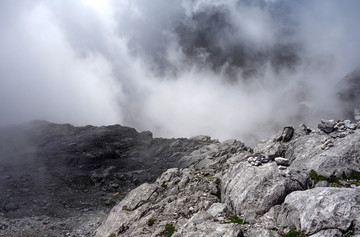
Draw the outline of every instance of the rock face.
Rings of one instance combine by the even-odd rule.
[[[81,127],[75,127],[68,124],[54,124],[43,121],[35,121],[27,124],[0,129],[0,226],[12,226],[0,229],[0,236],[25,236],[29,235],[42,236],[63,236],[67,233],[73,233],[77,236],[89,236],[99,223],[98,213],[106,213],[114,204],[120,200],[132,189],[145,182],[154,182],[158,176],[169,168],[178,167],[180,159],[194,151],[213,143],[210,139],[169,139],[153,138],[150,132],[138,132],[134,129],[118,125],[98,127],[91,126]],[[85,223],[85,232],[79,233],[73,229],[81,225],[84,216],[96,216],[90,227]]]
[[[188,139],[165,139],[153,138],[150,132],[139,133],[134,129],[118,125],[105,127],[77,127],[37,122],[14,128],[1,130],[0,139],[0,174],[0,236],[90,236],[105,237],[128,236],[170,236],[174,237],[191,236],[280,237],[287,233],[291,236],[360,236],[360,130],[359,125],[347,120],[322,120],[319,129],[310,129],[301,124],[298,128],[288,127],[268,139],[262,141],[253,149],[234,139],[220,142],[207,136],[199,136]]]
[[[180,160],[181,164],[189,165],[189,168],[168,170],[152,184],[144,184],[131,192],[119,204],[115,206],[108,217],[96,232],[97,237],[123,236],[253,236],[278,237],[288,233],[310,236],[360,236],[360,130],[351,126],[339,132],[339,126],[343,121],[334,121],[333,131],[312,130],[303,125],[295,129],[287,127],[281,132],[266,140],[260,142],[253,150],[236,141],[211,144],[191,153]],[[342,132],[346,136],[337,136]]]
[[[321,187],[299,192],[293,192],[287,196],[283,204],[279,209],[275,217],[280,225],[285,226],[295,226],[307,235],[315,234],[325,229],[335,229],[344,233],[351,229],[360,230],[360,196],[359,189],[343,188],[327,188]]]

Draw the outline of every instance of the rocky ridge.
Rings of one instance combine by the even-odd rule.
[[[155,183],[146,183],[133,190],[120,202],[114,207],[105,221],[96,231],[97,237],[134,236],[244,236],[250,237],[255,236],[273,237],[282,236],[310,236],[314,237],[351,236],[360,236],[360,124],[346,121],[330,121],[322,120],[318,130],[301,125],[297,128],[287,127],[282,131],[270,138],[262,141],[253,149],[247,147],[239,141],[233,140],[207,145],[180,159],[180,167],[188,167],[181,169],[177,168],[168,170],[159,177]]]
[[[194,151],[216,142],[210,139],[199,139],[202,137],[171,139],[153,138],[150,132],[138,132],[132,128],[117,125],[97,127],[93,126],[75,127],[69,124],[55,124],[43,121],[35,121],[30,123],[0,129],[0,236],[55,236],[90,236],[99,225],[111,208],[131,190],[145,182],[154,182],[159,175],[170,168],[179,166],[179,160]]]

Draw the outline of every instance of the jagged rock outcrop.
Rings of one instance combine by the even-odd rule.
[[[352,229],[357,232],[360,231],[360,196],[359,189],[326,187],[321,187],[299,192],[294,192],[288,195],[281,206],[274,207],[276,213],[273,217],[279,225],[285,227],[290,226],[294,226],[299,229],[304,233],[308,235],[314,234],[326,229],[330,229],[340,231],[344,233]]]
[[[158,176],[169,168],[180,166],[178,160],[190,153],[214,142],[210,140],[190,139],[171,139],[153,138],[151,132],[137,132],[135,129],[118,125],[97,127],[92,126],[76,127],[69,124],[54,124],[43,121],[35,121],[27,124],[0,129],[0,236],[25,236],[29,235],[42,236],[63,236],[67,233],[73,233],[77,236],[90,236],[105,214],[114,204],[120,200],[132,189],[145,182],[154,182]],[[89,216],[94,216],[93,220],[85,221]]]
[[[174,228],[175,232],[173,236],[236,236],[241,233],[240,226],[234,223],[227,223],[227,218],[231,213],[221,201],[220,178],[221,174],[225,167],[229,167],[235,160],[248,154],[251,149],[234,140],[221,143],[213,144],[207,146],[194,153],[193,157],[190,156],[185,159],[195,161],[190,168],[180,169],[171,169],[162,174],[154,184],[144,184],[131,192],[113,209],[104,223],[97,231],[97,236],[109,236],[113,235],[134,236],[160,236],[167,233],[165,227],[170,226]],[[207,163],[205,168],[200,169],[196,168],[198,164],[199,156],[206,158],[206,154],[217,154],[220,152],[223,158],[214,163],[213,162]],[[230,161],[229,157],[235,157]],[[149,223],[153,220],[152,224]]]
[[[259,143],[253,150],[242,145],[238,142],[215,143],[193,152],[180,160],[190,166],[189,168],[168,170],[153,184],[146,184],[134,190],[117,205],[97,232],[97,237],[121,236],[253,236],[278,237],[290,232],[312,236],[359,236],[360,204],[360,130],[352,127],[346,128],[334,127],[344,121],[337,121],[331,132],[310,129],[303,125],[295,129],[288,127],[276,135]],[[141,201],[138,196],[147,199]]]

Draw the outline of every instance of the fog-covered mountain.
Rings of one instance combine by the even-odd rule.
[[[5,0],[0,2],[0,107],[1,111],[0,124],[18,123],[36,119],[79,125],[105,125],[117,123],[143,130],[151,130],[155,136],[168,137],[188,137],[198,134],[208,134],[220,139],[237,138],[254,146],[259,139],[267,137],[280,128],[290,124],[296,126],[303,121],[316,127],[317,121],[324,117],[344,118],[342,107],[347,106],[336,96],[342,79],[359,68],[360,32],[356,30],[359,20],[359,2],[355,0],[341,1],[331,0],[313,1],[255,0],[226,0],[206,1],[200,0],[152,1],[138,0],[134,1],[92,0],[11,1]]]

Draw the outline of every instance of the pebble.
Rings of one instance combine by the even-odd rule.
[[[265,157],[261,156],[258,156],[254,157],[250,157],[247,159],[248,163],[249,163],[253,166],[259,166],[263,164],[261,163],[268,163],[269,161],[269,159]]]
[[[290,164],[290,160],[282,157],[278,157],[274,159],[276,160],[275,161],[277,165],[282,166],[288,166]]]

